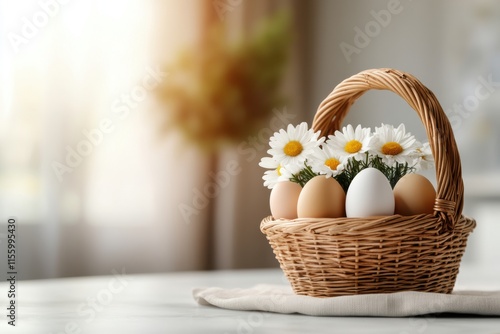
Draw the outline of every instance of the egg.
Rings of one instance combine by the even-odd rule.
[[[395,213],[406,216],[421,214],[432,214],[434,211],[434,205],[436,196],[436,192],[431,182],[425,177],[419,174],[410,173],[404,176],[397,182],[394,188],[395,206]]]
[[[377,169],[373,168],[366,168],[357,174],[352,180],[347,192],[346,199],[346,215],[351,218],[358,217],[381,216],[394,215],[395,201],[391,185],[385,175]]]
[[[297,213],[299,218],[336,218],[345,216],[345,193],[340,184],[333,178],[327,178],[323,175],[319,175],[314,177],[305,184],[299,196],[297,207]]]
[[[293,219],[297,218],[297,204],[299,196],[301,192],[302,188],[299,184],[289,181],[285,181],[277,183],[272,189],[270,196],[270,208],[272,216],[276,219],[282,218],[289,219]]]

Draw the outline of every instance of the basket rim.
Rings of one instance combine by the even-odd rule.
[[[261,232],[267,235],[277,233],[298,234],[303,233],[329,235],[350,233],[348,234],[355,234],[372,233],[377,232],[381,238],[385,238],[383,231],[393,231],[397,230],[402,231],[407,234],[412,231],[420,231],[432,229],[441,234],[443,231],[438,223],[438,218],[430,214],[419,214],[421,215],[407,216],[395,215],[374,217],[352,218],[343,217],[339,218],[317,218],[275,219],[271,216],[265,217],[261,222],[260,226]],[[476,226],[476,220],[462,214],[457,221],[454,230],[459,230],[465,233],[469,233],[473,231]],[[452,232],[452,230],[447,230],[444,232]]]
[[[343,120],[356,100],[369,90],[389,90],[403,98],[418,114],[426,131],[430,146],[434,156],[437,185],[433,216],[447,229],[452,229],[461,216],[463,207],[464,193],[460,157],[451,125],[443,109],[434,94],[417,79],[413,75],[391,68],[366,69],[344,80],[335,87],[319,106],[313,121],[312,128],[316,131],[320,131],[320,136],[327,136],[340,129]]]

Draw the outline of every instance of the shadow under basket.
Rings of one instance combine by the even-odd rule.
[[[437,191],[433,214],[406,216],[397,215],[382,217],[354,218],[305,218],[290,220],[267,217],[262,222],[260,228],[267,238],[284,272],[296,294],[318,297],[328,297],[359,294],[387,293],[406,291],[452,293],[468,237],[476,225],[475,221],[462,215],[463,201],[463,186],[460,159],[450,123],[433,93],[411,75],[392,69],[373,69],[358,73],[340,83],[326,99],[320,104],[312,125],[313,131],[321,131],[321,136],[327,136],[339,129],[343,119],[356,99],[370,89],[390,90],[401,96],[418,114],[427,131],[427,135],[436,163]]]

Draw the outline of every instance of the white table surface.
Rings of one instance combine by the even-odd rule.
[[[0,326],[0,333],[35,333],[39,334],[82,333],[230,333],[395,333],[401,334],[414,333],[500,333],[500,317],[452,316],[430,316],[410,318],[332,317],[314,317],[295,314],[289,315],[255,312],[232,311],[197,305],[192,297],[192,288],[207,286],[232,287],[249,287],[260,283],[281,284],[285,282],[280,269],[173,273],[165,274],[127,275],[119,278],[107,276],[31,281],[19,281],[17,288],[18,295],[17,324],[15,328],[7,325],[6,311],[7,299],[7,283],[0,283],[0,306],[3,311]],[[496,269],[479,271],[473,267],[462,267],[456,286],[464,288],[500,290],[500,271]]]

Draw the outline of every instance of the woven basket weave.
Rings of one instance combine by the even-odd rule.
[[[374,218],[296,219],[292,220],[265,218],[261,224],[261,230],[266,236],[283,270],[296,294],[318,297],[327,297],[358,294],[385,293],[401,291],[413,291],[450,293],[453,289],[468,236],[475,226],[475,221],[462,215],[463,201],[463,186],[460,159],[450,123],[433,93],[412,75],[392,69],[374,69],[361,72],[341,82],[320,105],[314,119],[312,128],[326,136],[339,129],[351,105],[369,89],[390,90],[399,95],[417,112],[425,127],[435,161],[437,184],[437,191],[433,214],[406,216],[397,215]]]

